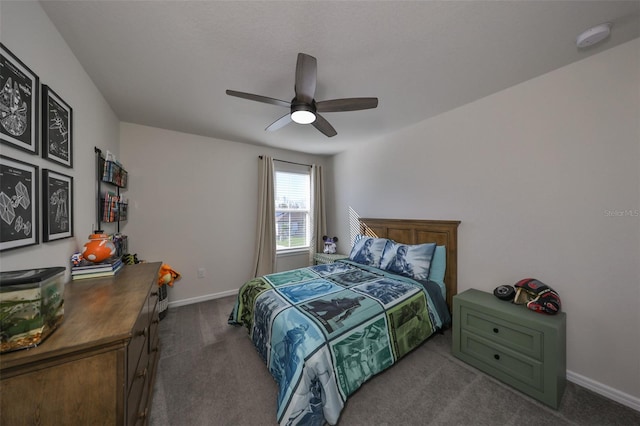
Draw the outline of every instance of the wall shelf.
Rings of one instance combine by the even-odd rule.
[[[124,201],[121,191],[127,187],[128,181],[128,173],[120,164],[105,157],[99,148],[94,147],[94,151],[96,156],[96,227],[100,229],[103,223],[116,224],[116,233],[113,237],[114,243],[119,240],[120,244],[115,244],[118,250],[116,255],[121,256],[127,252],[127,236],[120,234],[120,223],[128,219],[128,203]]]

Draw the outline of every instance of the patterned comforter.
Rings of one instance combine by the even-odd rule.
[[[230,324],[245,326],[258,352],[279,385],[277,401],[277,420],[280,425],[309,425],[336,424],[348,396],[374,375],[388,368],[434,333],[451,322],[443,295],[445,291],[433,282],[420,282],[375,268],[344,260],[335,263],[319,265],[258,277],[244,284],[229,319]]]

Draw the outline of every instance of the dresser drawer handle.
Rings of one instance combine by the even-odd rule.
[[[500,360],[500,355],[498,354],[494,354],[494,358],[497,360]]]
[[[147,416],[148,410],[146,407],[145,410],[138,413],[138,418],[141,419],[145,419]]]
[[[137,378],[144,378],[147,374],[147,370],[146,366],[143,370],[139,371],[136,375]]]
[[[499,334],[499,329],[497,328],[493,328],[493,332],[497,334],[498,332]]]
[[[145,328],[141,330],[136,333],[137,336],[146,336],[147,332],[147,328],[145,326]]]
[[[158,319],[154,319],[152,322],[152,324],[159,324],[160,320]]]
[[[159,293],[156,291],[154,291],[149,294],[153,297],[157,297]]]

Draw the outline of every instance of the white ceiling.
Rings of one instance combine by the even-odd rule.
[[[640,1],[242,1],[41,1],[44,9],[121,121],[230,140],[318,154],[333,154],[359,142],[380,137],[640,36]],[[339,135],[329,139],[310,125],[292,124],[273,133],[263,129],[288,111],[282,107],[226,96],[226,88],[289,101],[293,98],[296,58],[298,51],[317,57],[318,67],[317,101],[349,97],[379,97],[379,108],[365,111],[329,113],[323,115],[335,128]],[[613,22],[612,35],[601,44],[580,51],[574,43],[579,32],[603,22]]]

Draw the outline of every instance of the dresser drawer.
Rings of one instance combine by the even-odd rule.
[[[134,377],[128,397],[127,402],[128,411],[127,414],[127,425],[135,425],[139,420],[141,410],[146,410],[146,403],[141,405],[143,393],[148,386],[148,381],[151,374],[148,368],[148,364],[146,362],[143,366],[142,364]]]
[[[538,331],[510,322],[501,319],[489,314],[479,311],[468,306],[461,306],[460,311],[461,329],[470,331],[489,340],[538,360],[542,360],[542,333]]]
[[[149,331],[148,316],[145,311],[145,314],[139,316],[132,331],[132,337],[129,343],[127,351],[127,390],[131,387],[132,382],[137,371],[139,362],[143,353],[147,353],[147,342]]]
[[[503,373],[509,378],[513,378],[532,388],[543,391],[543,364],[539,361],[532,359],[501,345],[497,344],[478,335],[473,335],[462,329],[461,334],[461,352],[471,357],[470,363],[484,371],[488,367]]]
[[[154,343],[157,339],[160,320],[158,309],[158,298],[156,297],[154,298],[150,298],[150,303],[155,302],[150,308],[151,315],[150,329],[149,336],[150,352],[153,348]]]

